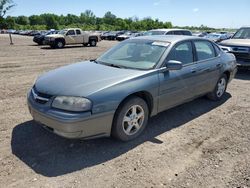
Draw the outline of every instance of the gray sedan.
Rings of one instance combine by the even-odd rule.
[[[35,120],[54,133],[67,138],[85,138],[83,139],[112,136],[123,141],[128,141],[136,138],[142,133],[146,126],[149,118],[165,110],[205,95],[212,100],[220,100],[226,91],[227,85],[234,77],[237,70],[236,61],[234,55],[223,52],[216,44],[208,40],[195,37],[174,36],[147,36],[130,39],[120,43],[102,55],[99,59],[74,64],[53,70],[39,77],[28,94],[28,105],[31,114]]]

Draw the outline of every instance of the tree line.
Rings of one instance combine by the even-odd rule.
[[[62,29],[68,27],[76,27],[81,28],[84,30],[136,30],[140,31],[144,30],[148,30],[156,28],[172,28],[172,22],[162,22],[157,19],[153,19],[150,17],[139,19],[138,17],[134,17],[122,19],[113,14],[109,10],[102,18],[96,17],[94,13],[90,10],[86,10],[86,11],[82,13],[78,16],[73,14],[61,15],[52,14],[48,13],[39,15],[24,16],[20,16],[14,17],[13,16],[1,17],[0,24],[0,29],[10,29],[23,30],[28,29],[35,30],[58,29]]]
[[[6,13],[12,8],[17,5],[11,0],[0,0],[0,29],[5,29],[28,30],[39,30],[58,29],[62,29],[68,27],[76,27],[81,28],[84,30],[133,30],[142,31],[159,28],[171,28],[173,27],[171,22],[163,22],[158,19],[153,19],[150,17],[139,19],[138,17],[134,17],[122,19],[113,14],[109,11],[102,17],[96,17],[94,13],[90,10],[87,10],[78,16],[73,14],[62,15],[50,14],[48,13],[39,15],[23,16],[16,16],[18,17],[8,16],[6,18]],[[186,29],[204,31],[215,31],[216,29],[202,25],[198,27],[190,26],[181,27]]]

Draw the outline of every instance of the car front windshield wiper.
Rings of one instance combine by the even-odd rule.
[[[112,67],[119,68],[127,68],[123,66],[110,63],[103,62],[98,60],[98,62],[96,59],[92,59],[92,60],[89,61],[92,62],[93,62],[97,64],[100,64]]]
[[[123,66],[110,63],[104,63],[102,62],[101,64],[112,67],[119,68],[127,68]]]
[[[93,62],[97,64],[100,63],[95,59],[91,59],[90,62]]]

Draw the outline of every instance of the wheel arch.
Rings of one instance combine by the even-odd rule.
[[[65,46],[66,43],[64,38],[56,38],[55,41],[62,41],[64,44]]]
[[[230,75],[231,75],[229,71],[224,71],[223,74],[225,74],[227,76],[227,80],[230,80]]]
[[[96,40],[97,43],[98,39],[97,36],[90,36],[89,38],[89,42],[92,40]]]
[[[123,99],[118,106],[116,110],[116,113],[118,109],[123,106],[124,103],[128,100],[133,97],[138,97],[144,100],[146,103],[148,107],[149,111],[149,116],[150,116],[153,110],[154,105],[153,96],[147,91],[137,91],[139,92],[135,92],[130,94]]]

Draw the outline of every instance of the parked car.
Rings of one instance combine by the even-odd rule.
[[[155,30],[151,30],[144,33],[144,36],[159,35],[183,35],[192,36],[192,35],[191,31],[183,29],[153,29]]]
[[[129,31],[130,32],[123,33],[125,34],[120,35],[116,38],[118,41],[122,41],[128,39],[132,37],[135,37],[142,36],[142,33]]]
[[[238,66],[248,68],[250,68],[250,27],[244,27],[242,28],[241,28],[235,33],[231,39],[227,40],[225,40],[220,43],[219,44],[224,51],[234,54],[236,57]]]
[[[108,40],[116,40],[118,36],[122,35],[126,32],[124,31],[112,31],[114,32],[109,32],[109,33],[107,37]]]
[[[199,37],[205,37],[209,34],[206,32],[195,32],[191,34],[194,36]]]
[[[101,40],[107,40],[108,34],[109,36],[110,31],[105,31],[107,32],[103,32],[101,35]]]
[[[68,28],[70,29],[65,29],[61,31],[56,34],[53,34],[45,36],[45,43],[51,46],[51,48],[62,48],[66,45],[68,45],[83,44],[84,46],[88,46],[88,45],[92,46],[92,47],[97,45],[97,42],[101,41],[100,34],[91,32],[85,32],[78,28]]]
[[[45,36],[53,34],[56,34],[60,31],[52,30],[50,31],[49,31],[43,34],[42,33],[39,35],[35,35],[33,39],[33,42],[37,43],[39,45],[45,45],[46,44],[45,41]]]
[[[148,123],[148,118],[168,109],[194,99],[200,96],[206,95],[213,100],[220,100],[224,95],[228,84],[234,77],[237,70],[236,61],[234,55],[226,53],[222,50],[214,43],[208,40],[196,37],[180,36],[148,36],[129,39],[120,43],[102,55],[99,59],[69,65],[46,73],[38,78],[28,94],[28,106],[31,114],[34,120],[42,124],[51,131],[61,136],[68,138],[95,138],[111,135],[123,141],[128,141],[134,139],[142,133]]]
[[[211,33],[206,36],[204,37],[206,38],[213,41],[214,42],[218,43],[222,41],[227,39],[228,38],[226,34],[215,33]]]

